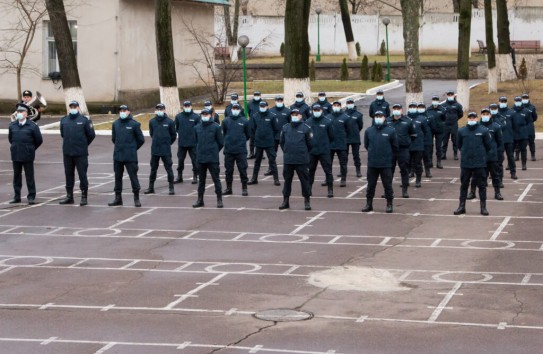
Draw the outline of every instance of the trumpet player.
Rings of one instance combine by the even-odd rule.
[[[41,106],[34,106],[34,101],[37,99],[34,99],[32,92],[28,90],[24,90],[22,94],[22,98],[23,98],[21,102],[22,103],[28,106],[31,110],[30,114],[28,118],[29,119],[34,122],[36,122],[40,120],[41,116],[41,110],[42,110]]]

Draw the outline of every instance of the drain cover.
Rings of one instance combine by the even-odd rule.
[[[282,322],[295,321],[299,321],[308,320],[313,318],[313,314],[309,312],[293,310],[294,309],[267,309],[269,310],[258,311],[254,316],[255,318],[266,321]]]

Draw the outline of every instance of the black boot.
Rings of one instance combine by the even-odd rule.
[[[458,160],[458,156],[457,152],[454,152],[454,160]]]
[[[270,169],[264,173],[264,176],[269,176],[273,175],[273,173]]]
[[[279,206],[279,210],[289,209],[290,208],[289,203],[289,197],[284,197],[283,200],[282,204]]]
[[[250,152],[248,156],[247,155],[247,159],[254,159],[255,157],[255,147],[253,146],[251,147],[250,145]]]
[[[149,184],[149,188],[144,191],[144,194],[153,194],[155,193],[154,186],[154,180],[152,183],[150,180]]]
[[[275,175],[274,180],[274,185],[276,186],[280,186],[281,184],[277,175],[276,177]]]
[[[511,179],[517,180],[518,178],[516,174],[516,172],[512,172],[511,175]]]
[[[169,193],[167,194],[171,195],[175,195],[174,184],[172,181],[170,184],[169,182]]]
[[[446,153],[443,153],[441,160],[447,160]]]
[[[362,209],[361,211],[364,212],[368,212],[373,211],[373,199],[371,198],[367,198],[366,204]]]
[[[68,190],[67,188],[67,193],[66,197],[59,201],[59,204],[63,205],[70,204],[74,204],[73,192],[73,188],[72,190]]]
[[[329,184],[325,181],[321,183],[321,186],[326,186]]]
[[[494,188],[495,192],[495,199],[498,200],[502,200],[504,199],[500,192],[500,188],[498,187],[496,187]]]
[[[393,203],[391,199],[389,200],[387,200],[386,213],[392,213],[393,211]]]
[[[431,173],[430,168],[426,168],[425,171],[425,177],[427,178],[431,178],[433,177]]]
[[[521,152],[517,151],[515,153],[515,161],[519,161],[519,157],[520,153]]]
[[[200,195],[199,193],[198,198],[195,204],[193,204],[193,208],[197,208],[204,207],[204,204],[203,195]]]
[[[341,181],[340,182],[340,187],[346,187],[346,177],[342,177]]]
[[[244,184],[242,184],[242,196],[248,196],[248,192],[247,185],[246,183]]]
[[[249,180],[247,184],[250,185],[254,185],[258,184],[258,180],[257,176],[252,175],[254,176]]]
[[[441,160],[437,160],[437,165],[435,166],[439,169],[443,169],[443,164],[442,166]]]
[[[191,184],[197,184],[198,182],[198,175],[199,174],[195,173],[194,172],[193,177]]]
[[[88,198],[88,190],[82,190],[81,193],[81,197],[80,206],[86,206],[88,203],[87,196]]]
[[[327,196],[328,198],[332,198],[334,197],[333,188],[333,184],[329,184],[328,187],[328,192]]]
[[[175,178],[174,182],[175,184],[182,183],[183,183],[183,178],[181,174],[180,174]]]
[[[402,198],[409,198],[408,191],[408,186],[402,186]]]
[[[523,162],[522,160],[522,169],[523,171],[527,170],[527,166],[526,161],[525,159]]]
[[[416,178],[415,187],[417,188],[421,188],[422,184],[421,186],[421,177],[422,177],[421,175],[417,175]]]
[[[356,175],[358,178],[362,177],[361,171],[361,167],[360,166],[356,166]]]
[[[475,188],[471,188],[469,193],[468,194],[466,198],[467,200],[471,200],[476,198],[475,192],[476,192]]]
[[[480,209],[481,215],[488,216],[489,214],[488,210],[486,208],[486,201],[481,201],[480,204]]]
[[[409,178],[411,178],[415,177],[415,175],[414,171],[411,171],[409,174]]]
[[[226,185],[227,185],[226,189],[222,192],[222,195],[231,195],[232,193],[232,182],[227,182]]]
[[[221,195],[217,195],[217,208],[223,208],[223,204],[222,197]]]
[[[531,161],[536,161],[535,153],[532,153],[531,156]]]
[[[9,204],[12,204],[21,203],[21,198],[19,197],[15,197],[9,201]]]
[[[122,206],[123,204],[122,198],[122,194],[120,193],[115,193],[115,198],[112,202],[108,203],[108,206]]]
[[[310,197],[305,197],[304,200],[304,208],[306,211],[310,211],[312,209],[310,203]]]
[[[499,187],[500,189],[504,188],[504,186],[502,178],[500,178],[500,180],[499,184],[500,182]]]
[[[139,191],[135,191],[133,192],[134,196],[134,203],[135,207],[141,207],[141,203],[139,197]]]
[[[465,206],[466,204],[465,200],[461,200],[459,206],[453,213],[454,215],[458,215],[465,214],[466,212]]]

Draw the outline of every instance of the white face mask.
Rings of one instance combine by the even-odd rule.
[[[300,117],[296,115],[295,116],[291,116],[291,121],[295,123],[300,122]]]
[[[425,113],[425,109],[423,108],[419,108],[418,107],[417,112],[423,114],[421,113]]]
[[[260,107],[259,109],[261,113],[265,113],[267,110],[267,108],[265,107]]]
[[[481,117],[481,121],[485,123],[489,122],[490,120],[490,116],[486,115],[484,115]]]
[[[339,113],[341,111],[341,107],[333,106],[335,107],[332,107],[333,112],[335,113]]]
[[[157,110],[156,112],[155,112],[158,117],[162,117],[164,115],[164,111]]]
[[[236,100],[232,99],[231,102],[231,104],[235,104],[238,103],[238,100]]]
[[[477,121],[475,120],[468,120],[467,123],[467,125],[472,126],[476,125],[477,123]]]
[[[203,122],[208,122],[210,121],[210,117],[209,115],[207,116],[202,116],[201,118]]]
[[[514,103],[516,107],[518,107],[522,106],[522,102],[517,101]]]
[[[326,97],[319,97],[319,101],[324,102],[326,99]]]
[[[76,115],[78,114],[78,110],[76,109],[70,109],[70,114],[72,115]]]
[[[16,116],[17,120],[22,120],[24,118],[24,114],[22,113],[17,113]]]
[[[256,101],[260,101],[261,97],[262,96],[254,96],[254,100]]]
[[[314,111],[313,114],[313,116],[317,118],[321,117],[322,113],[322,111]]]
[[[355,109],[354,108],[354,104],[347,104],[347,108],[351,110]]]
[[[435,107],[437,107],[439,105],[439,101],[432,101],[432,105]]]
[[[522,103],[524,104],[528,104],[529,103],[529,99],[522,99]]]
[[[408,113],[412,114],[417,113],[417,109],[415,108],[409,108],[408,111]]]
[[[184,112],[186,113],[190,113],[192,111],[192,107],[184,107]]]
[[[394,116],[398,117],[401,116],[401,111],[399,110],[393,110],[393,112],[392,112]]]
[[[449,101],[454,101],[454,96],[448,96],[447,99]]]
[[[377,95],[376,98],[378,100],[383,100],[384,98],[385,97],[381,95]]]
[[[375,125],[383,125],[385,120],[386,119],[382,117],[380,118],[376,118],[378,117],[374,118],[374,121]]]
[[[239,116],[240,112],[240,110],[236,109],[234,110],[231,111],[231,112],[233,116]]]
[[[209,106],[204,106],[205,109],[212,110],[212,106],[211,106],[207,105]]]
[[[507,108],[507,103],[501,102],[500,104],[499,102],[499,107],[503,109],[503,108]]]
[[[296,97],[295,101],[299,103],[303,102],[304,99],[301,97]]]
[[[492,115],[496,115],[498,112],[498,110],[490,110],[490,111]]]
[[[128,117],[128,113],[126,112],[121,112],[120,111],[119,116],[121,119],[126,119]]]
[[[276,102],[276,107],[280,108],[284,107],[284,103],[282,102]]]

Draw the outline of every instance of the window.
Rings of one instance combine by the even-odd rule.
[[[45,35],[44,58],[44,69],[43,76],[47,77],[49,73],[54,72],[60,71],[58,62],[58,58],[56,46],[54,38],[50,21],[44,21]],[[76,57],[77,57],[77,21],[68,21],[69,28],[71,33],[73,45]]]

